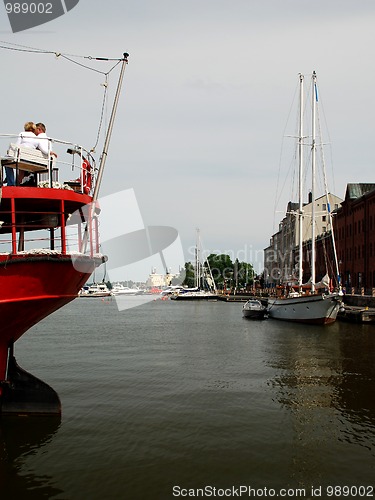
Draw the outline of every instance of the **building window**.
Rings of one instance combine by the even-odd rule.
[[[322,210],[325,211],[327,210],[327,208],[326,204],[322,204]]]
[[[325,222],[326,222],[326,216],[324,216],[326,215],[322,216],[322,221]]]

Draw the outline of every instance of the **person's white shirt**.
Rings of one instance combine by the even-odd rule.
[[[50,151],[50,140],[46,134],[42,132],[36,136],[36,148],[40,150],[43,154],[48,155]]]
[[[21,145],[27,147],[35,149],[38,147],[38,139],[36,135],[33,132],[29,131],[24,131],[19,134],[17,141],[17,145]],[[48,154],[48,149],[47,152]]]

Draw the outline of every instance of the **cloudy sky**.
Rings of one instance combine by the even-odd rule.
[[[189,249],[195,244],[195,228],[200,228],[204,245],[210,251],[230,253],[262,269],[262,254],[291,196],[288,190],[281,192],[278,180],[285,128],[298,81],[298,73],[309,75],[314,69],[318,74],[320,94],[329,133],[330,190],[342,198],[348,182],[374,182],[375,151],[373,146],[375,73],[373,59],[375,40],[375,2],[371,0],[200,0],[80,0],[78,5],[65,15],[40,27],[13,34],[4,10],[0,7],[0,39],[5,42],[57,52],[90,56],[120,57],[124,51],[130,54],[118,114],[107,163],[102,193],[107,195],[123,189],[133,188],[145,224],[171,226],[178,229],[187,260],[192,258]],[[54,56],[0,50],[1,66],[2,124],[0,132],[19,132],[25,120],[45,121],[52,137],[65,138],[91,147],[95,142],[101,107],[103,75],[87,71]],[[110,91],[117,81],[110,76]]]

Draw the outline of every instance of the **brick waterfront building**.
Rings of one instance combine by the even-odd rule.
[[[342,279],[342,284],[348,292],[353,288],[356,293],[372,294],[372,290],[375,286],[375,183],[352,183],[347,185],[345,197],[333,220],[340,271]]]

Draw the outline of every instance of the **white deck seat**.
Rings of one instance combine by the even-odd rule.
[[[8,155],[1,158],[1,165],[21,170],[33,172],[44,172],[48,171],[49,165],[49,161],[48,156],[44,155],[40,150],[14,144],[10,144],[7,154]],[[56,158],[51,157],[53,164]]]

